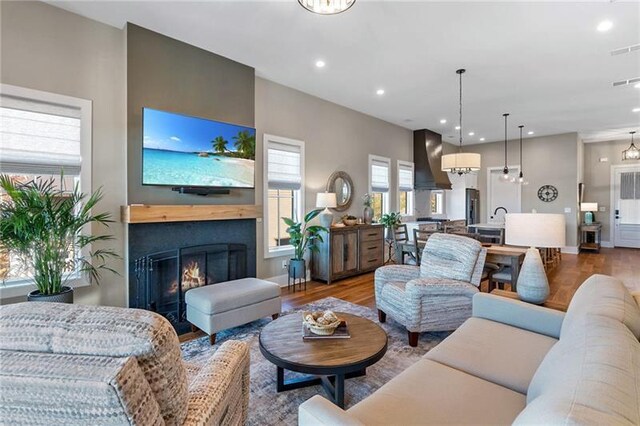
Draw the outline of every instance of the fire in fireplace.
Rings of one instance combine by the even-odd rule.
[[[179,333],[187,331],[189,327],[186,317],[186,306],[184,300],[184,294],[190,289],[220,282],[247,277],[246,256],[246,246],[241,244],[212,244],[210,245],[193,246],[150,254],[139,258],[134,261],[134,268],[137,291],[135,303],[136,307],[155,311],[166,317],[174,326]]]

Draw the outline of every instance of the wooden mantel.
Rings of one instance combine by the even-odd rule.
[[[121,207],[121,218],[122,222],[131,224],[144,223],[179,222],[192,221],[230,220],[237,219],[254,219],[262,217],[262,205],[150,205],[134,204]]]

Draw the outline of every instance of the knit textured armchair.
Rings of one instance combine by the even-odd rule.
[[[428,240],[424,248],[420,266],[400,265],[391,265],[378,268],[375,273],[375,294],[380,322],[385,322],[387,314],[408,329],[409,345],[417,347],[419,332],[455,330],[472,315],[472,296],[478,292],[486,256],[486,251],[477,240],[452,234],[434,234]]]
[[[175,425],[242,425],[246,420],[249,397],[249,351],[246,342],[226,341],[207,362],[195,365],[183,362],[177,336],[173,328],[165,318],[152,312],[134,309],[52,303],[28,302],[0,307],[0,393],[3,397],[0,406],[0,416],[3,424],[31,424],[64,425],[80,424]]]

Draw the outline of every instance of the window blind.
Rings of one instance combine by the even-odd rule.
[[[640,200],[640,172],[625,172],[621,174],[620,199],[625,200]]]
[[[12,96],[2,94],[0,98],[0,168],[1,172],[39,174],[59,174],[62,168],[65,174],[76,175],[80,174],[81,160],[81,131],[80,109],[72,107]]]
[[[400,191],[413,191],[414,187],[414,183],[413,168],[410,164],[399,164],[398,177],[399,178],[398,187]]]
[[[371,164],[371,186],[372,192],[380,192],[385,193],[389,191],[389,163],[386,161],[376,159],[372,159]]]
[[[301,151],[299,146],[295,145],[291,145],[275,142],[268,142],[267,167],[267,175],[268,185],[270,189],[281,189],[298,190],[301,188],[302,176]]]

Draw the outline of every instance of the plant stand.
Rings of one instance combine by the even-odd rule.
[[[298,274],[295,266],[290,263],[288,265],[288,279],[287,288],[289,292],[292,287],[295,293],[297,284],[302,291],[304,285],[304,290],[306,290],[306,286],[307,282],[306,277],[306,262],[302,264],[305,265],[304,270],[304,275],[300,278],[295,278]]]
[[[387,264],[395,264],[394,256],[395,252],[394,247],[395,249],[395,243],[394,239],[386,238],[385,239],[385,243],[387,244],[388,248],[388,259],[384,262],[385,266]]]

